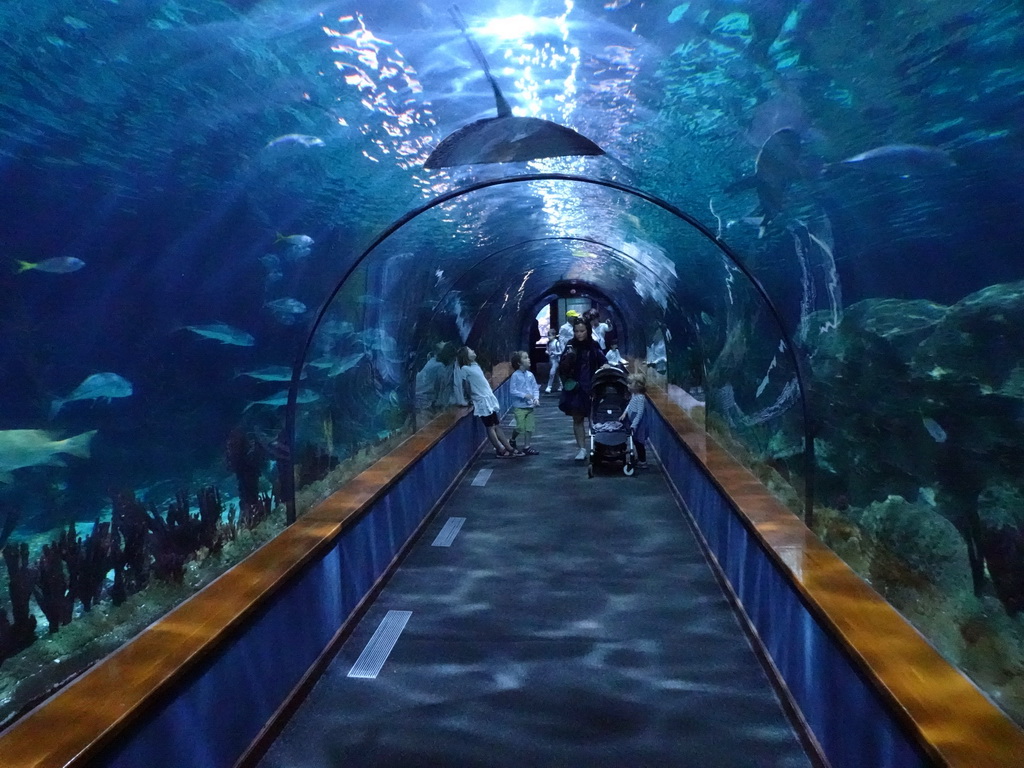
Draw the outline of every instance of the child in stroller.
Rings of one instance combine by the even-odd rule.
[[[630,398],[627,375],[620,367],[606,365],[595,372],[592,385],[592,405],[590,417],[590,447],[588,459],[588,477],[593,477],[596,470],[600,465],[621,464],[624,475],[633,476],[636,466],[636,451],[629,425],[620,420]]]

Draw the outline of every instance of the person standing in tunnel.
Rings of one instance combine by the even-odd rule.
[[[538,455],[538,451],[530,445],[536,422],[533,409],[539,404],[539,386],[533,374],[530,370],[531,364],[529,353],[525,349],[514,353],[510,361],[514,369],[510,383],[510,390],[515,421],[515,427],[509,442],[515,448],[520,449],[527,456]],[[518,435],[523,435],[521,448],[516,442]]]
[[[562,382],[558,375],[558,368],[564,348],[564,344],[559,337],[558,332],[551,328],[547,346],[547,353],[550,364],[550,368],[548,381],[545,392],[550,393],[557,377],[558,379],[558,386],[556,391],[560,392],[562,389]]]
[[[572,341],[573,335],[573,326],[576,321],[580,319],[580,314],[574,310],[568,310],[565,315],[566,319],[565,323],[560,327],[558,332],[559,338],[562,343],[563,349]]]
[[[468,384],[470,397],[475,415],[481,417],[488,439],[496,451],[496,456],[500,458],[521,457],[526,455],[513,447],[500,428],[499,424],[500,420],[498,412],[500,405],[485,375],[476,361],[476,352],[467,346],[463,346],[458,350],[457,357],[458,366],[455,370],[454,379],[454,387],[457,404],[466,405],[463,390],[463,382]]]
[[[605,337],[610,325],[606,322],[602,322],[600,318],[600,312],[597,308],[593,308],[584,314],[584,318],[588,323],[591,329],[592,336],[603,352],[607,349],[606,344]]]
[[[592,378],[594,373],[607,362],[604,354],[592,337],[590,325],[582,320],[578,320],[573,327],[573,339],[563,354],[559,370],[563,383],[563,389],[558,408],[572,418],[574,434],[578,448],[575,460],[586,460],[587,453],[584,420],[590,413],[591,405]]]

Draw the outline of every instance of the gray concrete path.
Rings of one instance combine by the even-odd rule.
[[[584,462],[575,462],[570,420],[556,410],[554,395],[546,395],[538,412],[538,433],[533,440],[540,456],[505,460],[486,449],[380,595],[260,765],[266,768],[329,766],[512,766],[789,768],[809,765],[772,689],[669,490],[653,454],[650,468],[629,479],[618,470],[588,480]],[[457,529],[449,546],[432,546],[440,532],[447,538]]]

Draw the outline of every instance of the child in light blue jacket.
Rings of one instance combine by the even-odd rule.
[[[539,385],[530,369],[531,363],[529,355],[526,351],[518,351],[512,354],[510,362],[514,369],[510,383],[510,391],[512,398],[512,406],[515,417],[515,424],[510,443],[527,455],[539,455],[538,451],[532,448],[530,444],[535,427],[534,409],[539,402]],[[520,432],[524,438],[521,448],[516,442]]]

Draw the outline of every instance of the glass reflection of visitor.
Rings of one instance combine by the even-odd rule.
[[[602,351],[606,351],[606,334],[611,327],[608,322],[600,320],[600,310],[595,307],[585,313],[583,317],[590,327],[593,340],[596,342]]]
[[[617,343],[609,344],[609,348],[606,354],[606,358],[609,364],[617,366],[624,367],[623,358],[619,352]]]
[[[417,429],[429,421],[438,411],[451,405],[453,401],[454,349],[452,344],[445,342],[439,342],[428,356],[427,361],[416,375],[415,382],[415,404]]]
[[[666,339],[666,334],[659,328],[655,333],[651,344],[648,346],[646,364],[658,374],[664,375],[667,370]]]
[[[549,332],[547,348],[547,353],[550,365],[549,375],[545,393],[551,393],[557,378],[557,385],[556,392],[562,391],[562,381],[558,373],[558,368],[565,345],[560,338],[556,330],[552,329]]]

